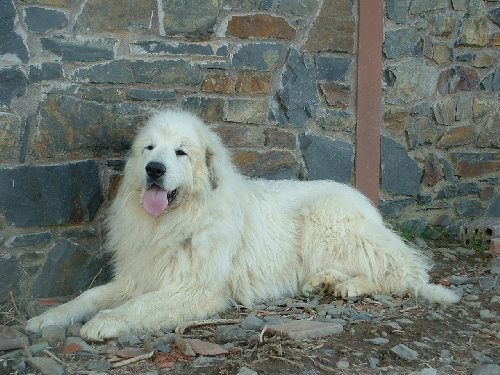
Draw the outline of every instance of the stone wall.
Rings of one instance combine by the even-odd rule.
[[[46,296],[75,294],[109,279],[110,271],[102,246],[101,223],[108,201],[112,200],[134,132],[153,111],[168,107],[184,108],[201,116],[232,150],[234,162],[244,174],[254,177],[297,179],[332,179],[347,183],[353,181],[356,86],[356,0],[199,0],[195,2],[175,0],[0,0],[0,301],[9,294]],[[498,1],[468,0],[387,0],[386,9],[384,53],[384,113],[381,144],[381,209],[384,216],[420,230],[429,225],[442,226],[455,233],[461,222],[486,214],[500,216],[499,178],[500,152],[498,46],[500,42],[500,8]]]

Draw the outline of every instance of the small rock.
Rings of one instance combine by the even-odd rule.
[[[341,369],[345,369],[349,368],[350,365],[348,359],[346,358],[342,358],[336,363],[336,367]]]
[[[489,309],[485,309],[480,311],[480,318],[484,321],[489,323],[491,322],[495,322],[497,319],[496,315],[492,314]]]
[[[26,362],[30,365],[29,366],[40,372],[43,375],[62,375],[65,373],[63,367],[57,363],[54,359],[50,358],[40,357],[30,357],[32,358],[27,358]]]
[[[77,345],[82,349],[78,349],[80,350],[93,353],[98,353],[98,350],[94,348],[88,344],[82,339],[79,337],[68,337],[66,340],[65,345],[67,346],[73,344]]]
[[[481,278],[480,280],[480,284],[482,288],[484,291],[488,291],[492,290],[495,286],[497,282],[497,279],[492,275],[488,275],[486,276]]]
[[[389,341],[388,339],[380,337],[375,337],[377,338],[369,339],[364,339],[364,341],[374,343],[372,344],[378,345],[382,345],[388,343]]]
[[[180,341],[183,345],[187,345],[197,354],[204,356],[213,356],[225,354],[228,354],[228,351],[219,345],[209,342],[197,339],[182,338],[181,340],[175,340],[178,346]],[[183,353],[187,356],[188,354]]]
[[[405,345],[403,344],[399,344],[391,348],[392,353],[393,352],[399,357],[406,360],[418,360],[419,356],[417,352],[411,349]]]
[[[236,375],[258,375],[258,373],[257,372],[246,367],[241,367]]]
[[[83,324],[77,323],[74,324],[70,325],[66,328],[66,336],[69,337],[78,337],[80,334],[80,330]]]
[[[493,359],[487,356],[481,352],[472,350],[470,352],[473,358],[479,362],[487,364],[492,364],[494,363]]]
[[[415,375],[438,375],[438,373],[436,369],[432,368],[425,368],[421,370]]]
[[[241,325],[242,328],[246,330],[252,330],[256,331],[261,329],[265,324],[265,322],[261,319],[255,315],[251,314],[250,313],[243,321]]]
[[[189,344],[185,339],[178,335],[176,338],[175,342],[180,351],[186,356],[190,356],[192,357],[196,356],[196,354]]]
[[[202,355],[193,360],[193,365],[198,366],[203,366],[226,360],[224,358],[212,357],[207,357]]]
[[[458,285],[469,284],[473,284],[477,282],[478,281],[478,277],[474,277],[462,276],[453,275],[448,277],[448,280],[449,278],[451,284]]]
[[[380,364],[380,360],[378,358],[370,357],[369,360],[369,364],[371,369],[375,368]]]
[[[431,349],[431,348],[428,344],[417,341],[415,341],[413,342],[416,347],[421,348]]]
[[[121,344],[129,346],[133,346],[137,344],[141,343],[141,341],[137,335],[131,334],[127,334],[127,335],[120,337],[118,340]]]
[[[463,255],[470,256],[475,255],[475,250],[471,249],[469,249],[461,247],[458,247],[454,250]]]
[[[494,296],[491,298],[491,302],[494,303],[500,303],[500,296]]]
[[[147,354],[147,352],[140,348],[126,347],[117,351],[116,351],[115,355],[121,358],[126,358],[124,359],[132,358]]]
[[[87,365],[87,369],[91,371],[105,371],[109,370],[112,366],[111,362],[107,360],[100,360],[102,361],[97,361],[91,362]]]
[[[0,328],[0,351],[8,350],[13,349],[22,348],[25,346],[29,346],[29,341],[27,337],[23,334],[9,327],[1,325]]]
[[[229,342],[246,340],[249,336],[249,332],[240,327],[236,326],[218,326],[214,332],[214,337],[217,343],[225,343]]]
[[[51,325],[42,329],[42,338],[46,339],[47,340],[62,340],[66,339],[66,332],[65,327],[59,326]]]
[[[309,339],[322,337],[340,333],[343,331],[343,327],[338,324],[327,323],[315,321],[301,320],[297,320],[286,323],[268,326],[266,333],[273,335],[278,335],[288,337],[294,339]]]
[[[480,367],[473,371],[472,375],[499,375],[500,373],[500,365],[492,364],[487,364]]]

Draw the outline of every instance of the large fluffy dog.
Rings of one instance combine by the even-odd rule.
[[[263,300],[270,300],[298,294],[331,293],[344,297],[376,293],[388,294],[407,289],[432,301],[452,304],[460,298],[445,287],[428,283],[428,264],[419,252],[410,248],[394,233],[384,225],[380,215],[364,196],[350,186],[328,181],[309,182],[250,180],[238,174],[219,138],[196,117],[184,112],[168,111],[153,116],[135,139],[118,194],[110,209],[108,221],[109,229],[107,247],[114,255],[115,277],[109,284],[88,290],[73,301],[52,309],[28,322],[27,330],[36,331],[48,325],[66,325],[76,322],[86,322],[80,331],[83,337],[93,340],[119,336],[128,332],[158,329],[227,309],[235,302],[248,306]]]

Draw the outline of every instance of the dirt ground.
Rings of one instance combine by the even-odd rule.
[[[251,315],[263,320],[267,318],[291,320],[297,319],[342,322],[343,328],[341,333],[323,337],[300,340],[266,334],[266,325],[243,338],[237,338],[225,345],[217,338],[216,331],[220,325],[208,325],[187,328],[181,337],[215,343],[227,349],[229,353],[214,355],[188,355],[181,344],[164,340],[165,345],[158,347],[158,340],[168,337],[169,331],[139,336],[135,343],[117,340],[104,343],[89,343],[94,350],[68,350],[65,338],[49,341],[49,347],[37,353],[18,352],[17,358],[5,358],[14,351],[0,351],[0,374],[31,374],[38,373],[25,361],[28,356],[53,358],[68,374],[139,374],[146,375],[165,374],[300,374],[307,375],[336,373],[341,374],[499,374],[500,372],[484,372],[488,364],[498,371],[500,367],[500,281],[497,274],[490,272],[491,256],[484,254],[464,254],[455,250],[461,244],[449,242],[444,251],[441,244],[433,244],[434,266],[431,273],[434,282],[454,285],[456,277],[468,280],[462,300],[458,304],[445,307],[414,300],[412,296],[392,296],[389,301],[371,296],[349,300],[335,299],[329,296],[315,302],[300,297],[264,305],[253,311],[240,308],[219,314],[221,319],[244,319]],[[46,308],[39,300],[16,300],[5,303],[1,308],[0,324],[20,329],[21,323],[30,315]],[[392,349],[401,343],[417,354],[415,359],[405,359]],[[481,284],[481,277],[488,277],[497,285],[485,291]],[[325,313],[325,306],[340,312],[340,316],[332,317]],[[44,341],[44,337],[33,335],[29,337],[31,345]],[[125,348],[129,355],[118,355],[116,350]]]

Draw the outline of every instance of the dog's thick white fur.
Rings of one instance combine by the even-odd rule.
[[[205,126],[200,119],[187,113],[170,110],[154,115],[136,137],[118,194],[110,209],[108,220],[109,229],[107,247],[114,255],[115,277],[109,284],[90,289],[74,300],[29,320],[27,330],[37,331],[48,325],[67,325],[77,322],[86,322],[81,329],[82,337],[93,340],[115,337],[131,332],[159,329],[228,309],[234,303],[250,306],[260,301],[271,300],[299,294],[332,293],[344,297],[379,293],[388,294],[407,289],[432,301],[454,304],[460,297],[443,286],[429,284],[427,260],[416,250],[411,249],[393,232],[385,226],[378,212],[363,195],[352,187],[329,181],[300,182],[296,181],[271,181],[245,178],[236,171],[231,162],[230,156],[218,137]]]

